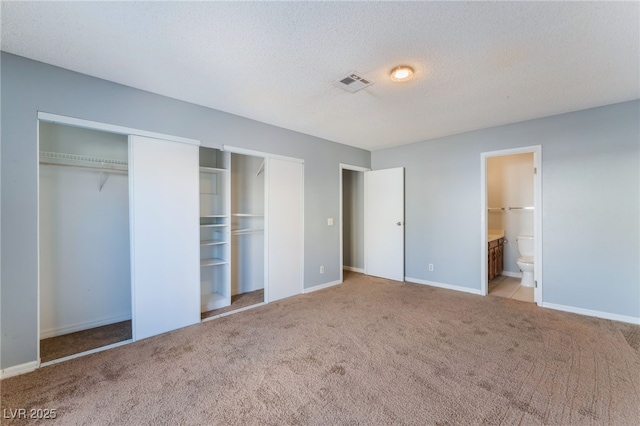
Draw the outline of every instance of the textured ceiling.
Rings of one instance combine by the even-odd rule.
[[[223,2],[2,2],[2,50],[79,72],[335,141],[371,150],[530,119],[640,98],[640,3],[582,2],[499,2],[415,2],[409,3],[387,2]],[[354,70],[375,84],[354,94],[337,88],[332,82]],[[390,70],[401,63],[415,67],[416,77],[408,83],[394,83],[387,77]]]

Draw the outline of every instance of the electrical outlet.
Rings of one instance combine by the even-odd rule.
[[[428,266],[428,270],[430,271],[434,271],[434,266],[433,264],[429,264]]]
[[[328,218],[327,221],[328,226],[332,226],[334,225],[334,221],[333,218]]]
[[[322,275],[325,271],[325,267],[324,266],[320,266],[320,272]]]

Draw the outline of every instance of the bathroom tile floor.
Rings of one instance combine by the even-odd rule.
[[[494,296],[508,298],[521,301],[533,303],[534,301],[534,289],[532,288],[520,286],[520,278],[507,277],[502,275],[495,278],[489,282],[489,295]]]

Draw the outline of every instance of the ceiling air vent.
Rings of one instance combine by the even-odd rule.
[[[334,82],[335,85],[349,92],[354,93],[369,86],[373,83],[354,72],[352,72]]]

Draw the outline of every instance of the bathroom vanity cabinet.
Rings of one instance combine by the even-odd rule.
[[[502,273],[503,269],[504,238],[499,238],[488,242],[488,280],[490,281],[494,278]]]

